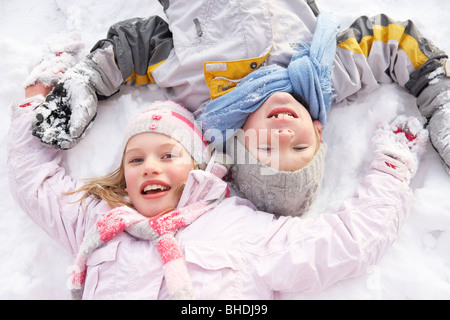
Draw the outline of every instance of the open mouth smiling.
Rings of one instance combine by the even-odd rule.
[[[165,191],[170,190],[170,187],[168,187],[160,185],[148,185],[140,192],[144,195],[151,194],[153,194]]]
[[[267,117],[269,119],[294,119],[298,118],[298,116],[292,109],[288,108],[277,108],[273,110],[272,110]]]
[[[142,184],[142,185],[140,189],[141,190],[141,194],[145,196],[159,195],[163,195],[163,194],[171,189],[171,187],[167,184],[161,181],[147,181]]]

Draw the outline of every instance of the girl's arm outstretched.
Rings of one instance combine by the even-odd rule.
[[[84,235],[84,231],[96,221],[96,212],[102,213],[109,208],[104,202],[88,199],[82,205],[78,200],[81,195],[75,194],[69,197],[66,193],[73,191],[80,187],[79,183],[65,174],[65,170],[60,166],[62,150],[45,147],[36,137],[31,136],[33,110],[44,101],[44,97],[40,95],[35,95],[12,105],[11,124],[8,137],[8,154],[7,158],[10,189],[13,196],[19,205],[33,221],[73,254],[77,252]]]

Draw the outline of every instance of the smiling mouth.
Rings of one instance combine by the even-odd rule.
[[[274,114],[268,117],[268,118],[285,119],[290,119],[290,118],[294,119],[296,117],[291,113],[276,113],[278,114]]]
[[[158,185],[146,185],[141,192],[144,195],[155,194],[166,191],[170,190],[171,188],[166,186]]]
[[[271,111],[267,117],[269,119],[294,119],[298,118],[298,115],[293,111],[287,108],[276,108],[278,109],[274,109],[272,112]]]

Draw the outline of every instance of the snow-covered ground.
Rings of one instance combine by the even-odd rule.
[[[6,167],[6,139],[9,126],[9,105],[24,96],[22,84],[39,59],[43,42],[52,34],[64,32],[79,32],[88,51],[98,39],[104,38],[110,25],[120,20],[137,16],[148,16],[162,11],[157,0],[81,0],[77,1],[59,0],[20,0],[14,1],[0,0],[0,102],[4,116],[0,118],[0,192],[0,295],[0,299],[70,299],[67,283],[72,257],[35,225],[18,207],[10,195]],[[450,177],[432,146],[428,145],[425,155],[412,185],[415,197],[412,213],[401,230],[398,239],[379,264],[370,268],[366,275],[341,282],[322,292],[316,293],[297,293],[284,297],[298,299],[450,299]],[[325,211],[334,211],[346,197],[351,196],[371,159],[370,142],[375,123],[381,120],[390,120],[397,114],[418,115],[414,98],[395,85],[385,85],[363,100],[331,111],[324,137],[329,146],[326,162],[326,175],[319,199],[309,214],[313,216]],[[75,148],[65,153],[63,163],[68,173],[75,178],[87,178],[101,175],[111,171],[117,166],[120,156],[117,152],[122,138],[115,128],[125,125],[137,111],[143,109],[148,101],[163,98],[165,94],[153,86],[139,87],[125,86],[121,93],[102,103],[97,119],[84,140]],[[397,20],[412,19],[421,32],[446,52],[450,53],[450,25],[449,21],[450,2],[439,0],[351,0],[315,0],[321,10],[331,12],[344,29],[358,16],[385,13]]]

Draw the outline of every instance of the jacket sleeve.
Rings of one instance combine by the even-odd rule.
[[[430,80],[429,75],[438,68],[442,67],[448,57],[443,51],[438,48],[428,39],[422,36],[413,22],[409,20],[402,22],[395,21],[382,13],[370,18],[366,16],[360,17],[346,30],[337,35],[337,56],[334,71],[334,85],[337,93],[336,101],[341,101],[345,99],[354,99],[358,93],[374,90],[378,83],[385,83],[396,82],[417,97],[428,85]]]
[[[255,256],[249,260],[255,260],[257,276],[264,280],[267,287],[281,292],[320,291],[343,279],[354,277],[364,274],[369,266],[377,264],[396,238],[400,227],[409,213],[412,200],[412,192],[408,186],[407,169],[403,164],[385,155],[377,154],[368,173],[358,187],[355,196],[345,201],[337,213],[322,214],[317,218],[302,218],[282,217],[270,226],[271,231],[265,235],[266,243],[254,252]],[[261,239],[254,238],[261,245]]]
[[[8,155],[7,159],[9,184],[11,193],[21,208],[32,220],[72,254],[78,253],[78,247],[81,243],[86,229],[96,222],[96,215],[106,210],[105,203],[90,199],[84,202],[83,206],[77,201],[81,195],[77,194],[70,196],[64,194],[73,191],[80,187],[79,183],[65,174],[65,170],[60,166],[61,156],[61,150],[44,146],[40,141],[31,135],[31,118],[34,114],[33,109],[45,100],[42,96],[34,97],[13,105],[12,110],[11,124],[8,137]]]
[[[438,48],[427,38],[423,37],[412,21],[397,22],[382,14],[370,18],[363,16],[356,20],[350,28],[340,33],[337,38],[337,50],[333,74],[333,82],[337,102],[356,99],[359,95],[367,93],[378,87],[378,83],[389,83],[393,81],[406,89],[417,98],[416,102],[421,113],[429,122],[428,128],[431,141],[450,171],[450,147],[448,138],[450,131],[450,63],[447,54]]]
[[[173,41],[172,34],[166,21],[158,16],[153,16],[149,18],[134,18],[119,22],[110,27],[106,39],[100,41],[91,49],[91,54],[96,51],[104,49],[112,46],[114,53],[115,61],[125,81],[134,82],[138,85],[154,83],[152,74],[154,70],[166,60],[173,47]]]

